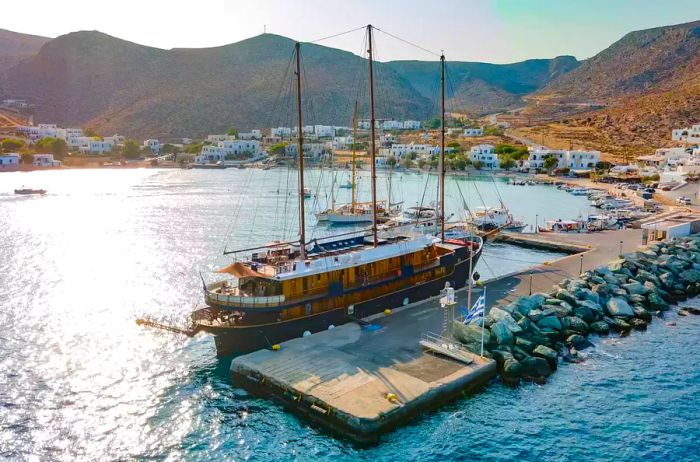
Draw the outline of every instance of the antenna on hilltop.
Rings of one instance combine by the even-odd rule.
[[[264,32],[262,33],[266,33],[266,26],[264,23]]]

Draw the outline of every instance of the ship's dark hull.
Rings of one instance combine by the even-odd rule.
[[[345,308],[340,308],[293,320],[256,326],[218,327],[209,327],[202,329],[214,335],[218,356],[236,356],[272,346],[290,339],[302,337],[305,331],[313,333],[328,329],[331,325],[336,326],[382,312],[386,309],[399,307],[409,303],[415,303],[439,295],[447,282],[456,289],[464,288],[467,284],[470,262],[468,257],[469,249],[465,247],[457,252],[458,263],[454,264],[454,270],[443,277],[419,285],[415,285],[364,302],[354,303],[354,315],[349,317]],[[471,264],[473,269],[481,255],[481,248],[472,258]]]

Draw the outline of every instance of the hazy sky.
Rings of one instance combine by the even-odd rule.
[[[261,34],[265,25],[269,32],[304,41],[309,41],[372,23],[379,28],[438,52],[443,48],[448,59],[503,63],[532,58],[572,54],[580,59],[592,56],[630,31],[700,19],[700,0],[346,0],[99,0],[34,0],[29,3],[7,0],[0,9],[0,28],[53,37],[77,30],[98,30],[130,41],[161,48],[219,46]],[[433,59],[429,55],[378,33],[378,59]],[[359,53],[362,46],[361,31],[321,42],[323,44]]]

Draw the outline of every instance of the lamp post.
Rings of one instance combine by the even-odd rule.
[[[619,244],[620,244],[619,251],[619,258],[622,258],[623,254],[623,241],[621,240]]]
[[[535,233],[539,233],[538,228],[538,214],[536,214],[535,227],[534,233],[535,231]]]
[[[581,254],[580,257],[580,268],[579,275],[583,273],[583,254]]]
[[[529,274],[529,295],[532,295],[532,286],[533,278],[532,271],[530,271]]]

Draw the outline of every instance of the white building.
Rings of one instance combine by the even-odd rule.
[[[403,129],[408,130],[420,130],[422,125],[420,121],[412,120],[407,120],[403,121]]]
[[[150,149],[151,153],[154,154],[158,154],[160,151],[160,144],[159,140],[155,139],[148,139],[143,141],[143,147],[146,148]]]
[[[8,153],[4,154],[0,154],[0,170],[7,169],[15,169],[20,163],[21,156],[17,153]]]
[[[480,144],[472,147],[470,151],[470,159],[472,164],[479,162],[482,166],[482,168],[491,169],[496,169],[500,167],[498,156],[495,151],[495,146],[488,144]]]
[[[262,138],[262,134],[261,130],[255,129],[254,129],[250,131],[252,132],[240,133],[239,132],[238,139],[243,140],[261,140]]]
[[[33,160],[32,165],[40,167],[57,167],[61,165],[61,161],[54,160],[53,154],[33,154]]]
[[[317,137],[322,138],[332,137],[335,136],[335,127],[331,126],[321,125],[314,125],[314,132],[313,132]]]
[[[104,141],[110,142],[114,145],[123,145],[125,141],[125,137],[121,135],[115,134],[113,135],[108,137],[104,137]]]
[[[79,149],[80,153],[85,154],[102,154],[111,152],[114,146],[114,142],[106,140],[101,140],[88,137],[81,137],[81,143]]]
[[[216,146],[210,145],[205,145],[198,156],[195,156],[194,162],[198,164],[214,164],[218,162],[223,162],[226,158],[226,153],[223,147]]]
[[[600,161],[600,151],[590,151],[576,150],[574,151],[567,151],[566,161],[567,165],[570,169],[586,169],[595,168],[596,164]]]
[[[419,144],[412,143],[408,144],[394,144],[389,149],[390,154],[397,159],[402,158],[405,154],[414,153],[418,156],[430,156],[439,153],[439,148],[440,147],[428,144]]]
[[[261,150],[259,141],[255,140],[226,140],[218,143],[218,147],[222,149],[225,155],[238,156],[243,156],[247,155],[253,157],[259,155]]]
[[[700,143],[700,124],[694,124],[691,128],[686,128],[676,129],[672,130],[672,140],[677,141],[681,141],[689,143]]]
[[[405,127],[404,126],[403,122],[395,120],[387,120],[383,122],[382,123],[381,128],[384,130],[401,130]]]
[[[549,157],[553,157],[558,160],[555,168],[565,168],[567,165],[567,155],[566,151],[562,150],[547,149],[539,147],[539,148],[530,149],[529,157],[524,163],[524,167],[530,169],[543,169],[545,159]]]
[[[463,136],[468,137],[476,137],[483,136],[483,128],[465,128],[463,132]]]
[[[271,129],[271,136],[274,137],[287,138],[291,137],[292,131],[292,129],[288,127],[277,127]]]
[[[317,159],[321,158],[325,154],[326,148],[324,144],[320,143],[304,143],[303,147],[304,157],[307,157]],[[285,146],[285,155],[289,157],[298,157],[298,143],[290,143]]]

